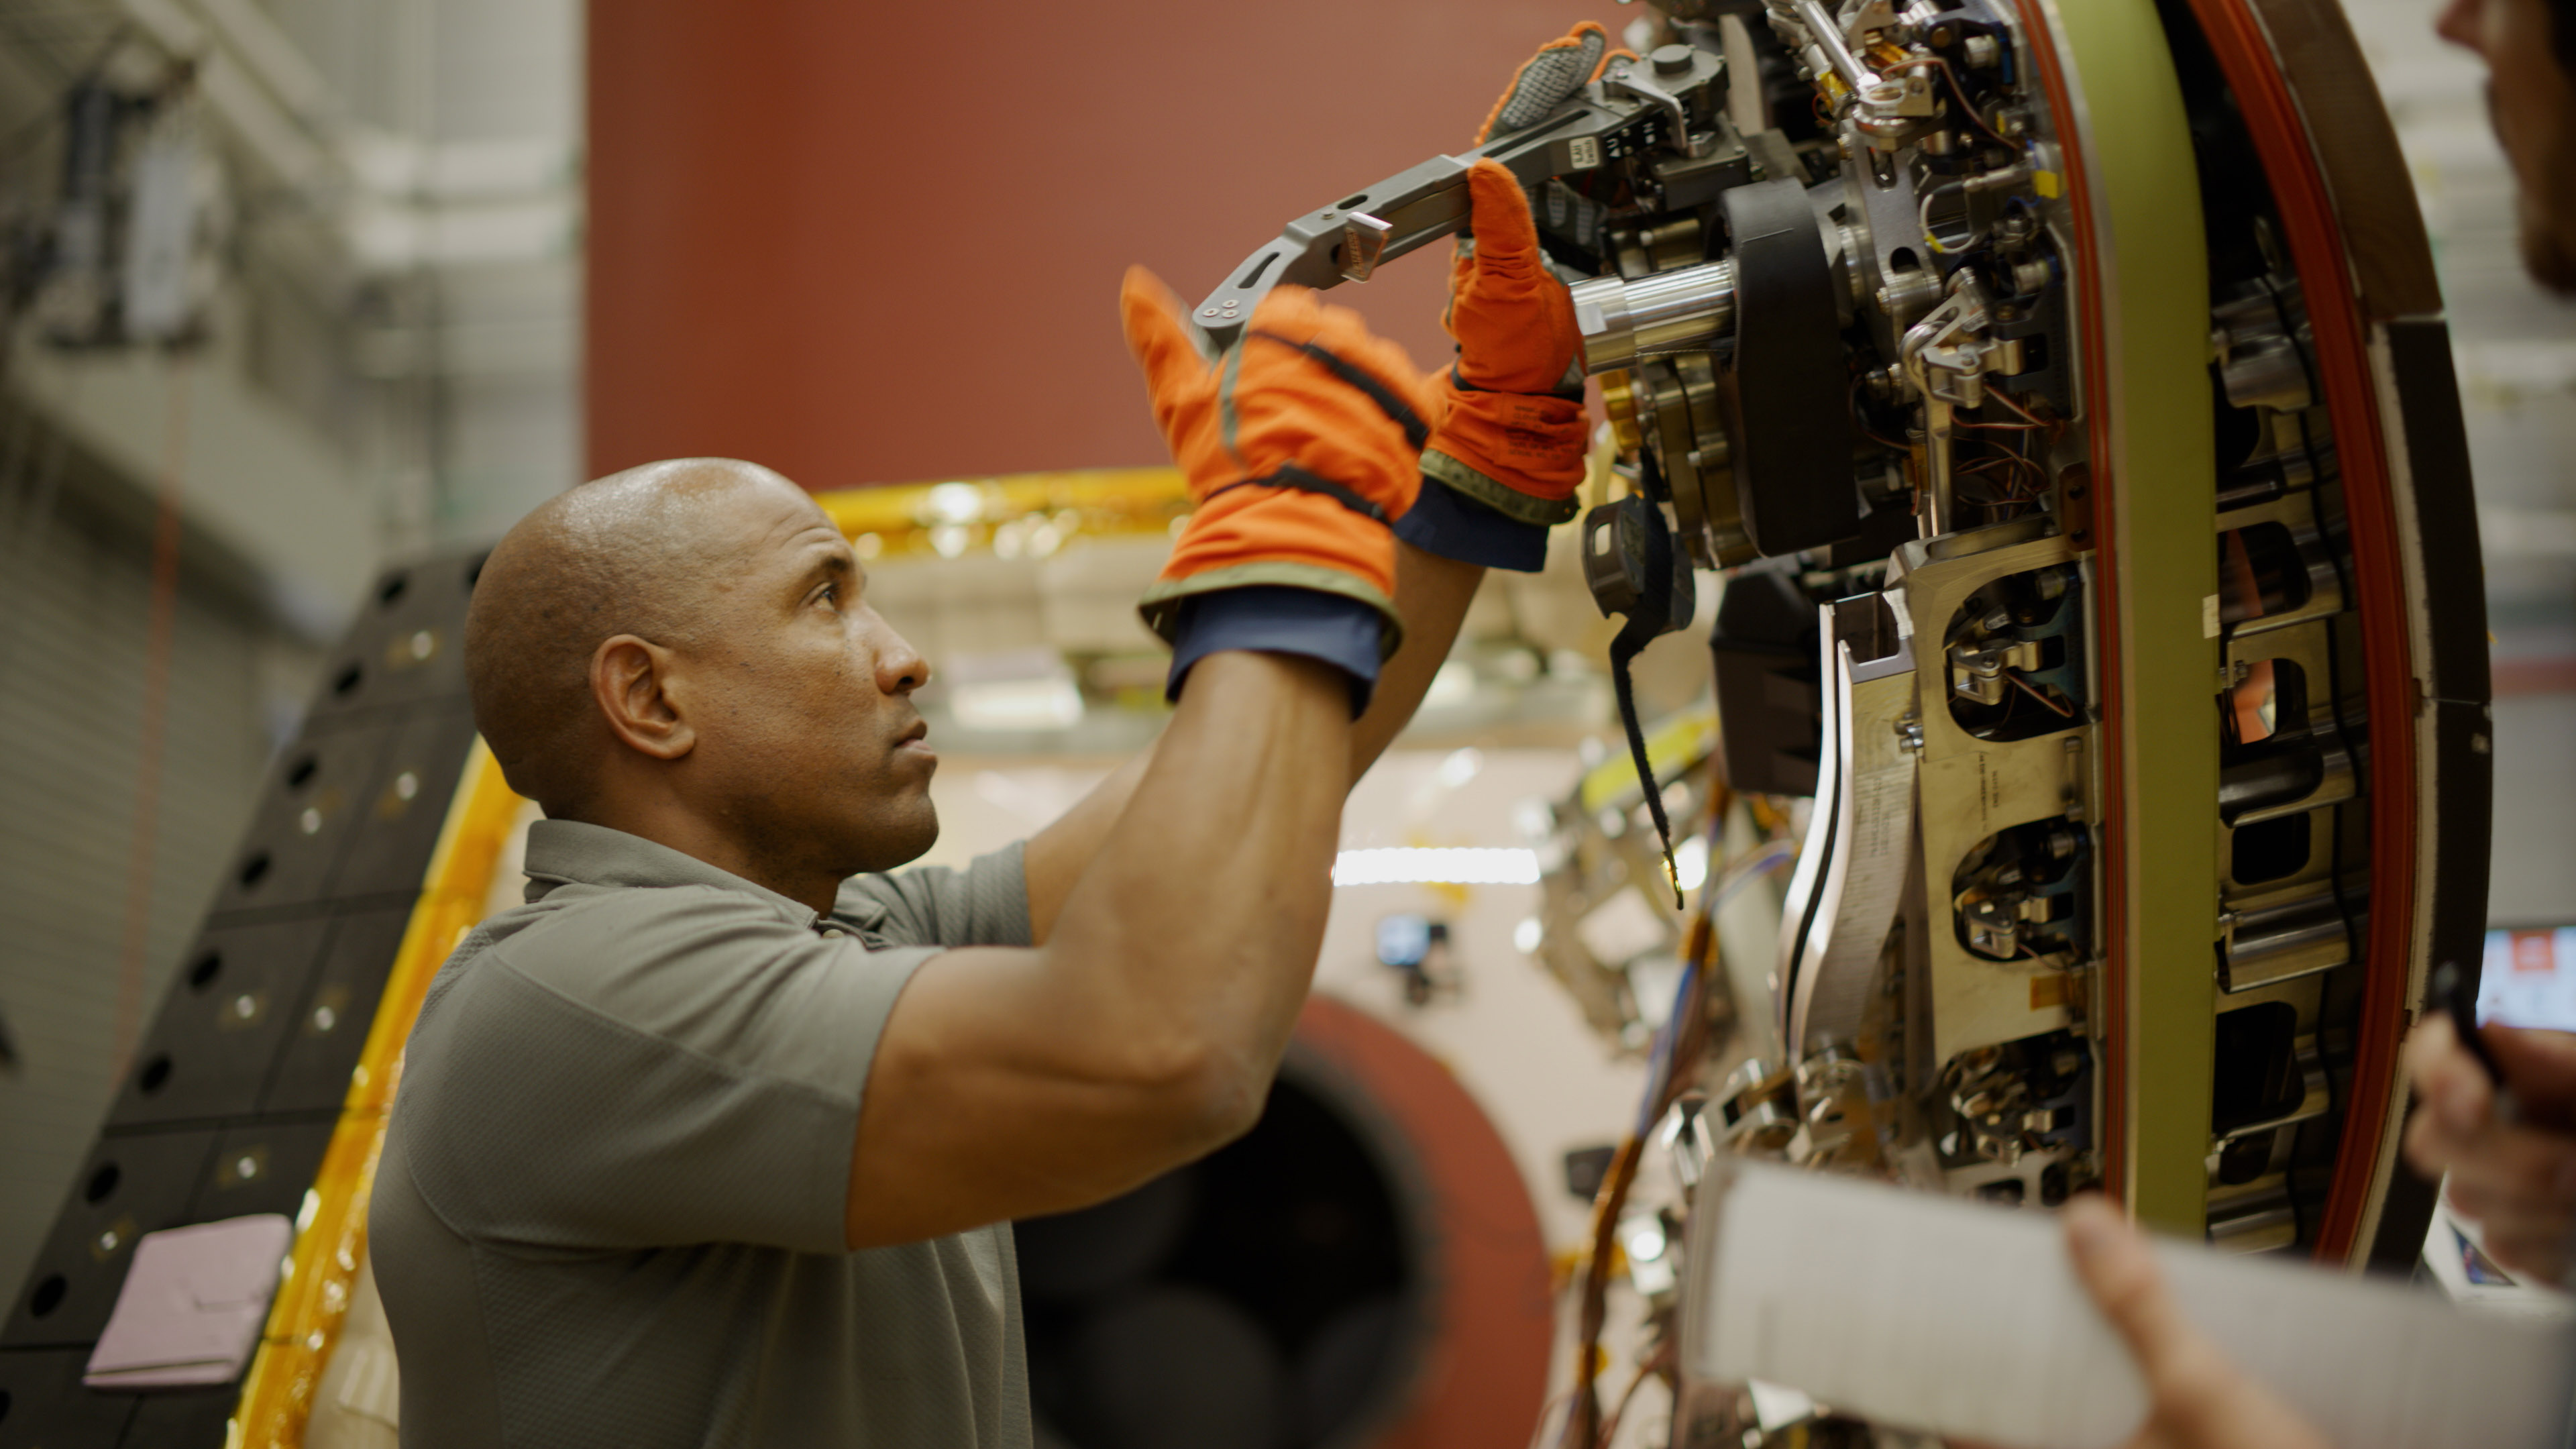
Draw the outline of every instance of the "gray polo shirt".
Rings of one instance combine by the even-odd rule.
[[[471,931],[435,978],[411,1037],[369,1218],[374,1267],[401,1361],[401,1437],[406,1446],[1009,1446],[1032,1442],[1016,1266],[1006,1223],[911,1245],[847,1252],[843,1221],[860,1099],[878,1037],[909,974],[946,945],[1029,943],[1022,855],[1017,845],[956,871],[928,868],[846,882],[830,916],[660,845],[599,826],[540,820],[529,832],[527,901]]]

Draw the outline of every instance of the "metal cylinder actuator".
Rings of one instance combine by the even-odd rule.
[[[1628,367],[1642,357],[1705,350],[1732,332],[1735,313],[1736,268],[1732,260],[1721,260],[1632,280],[1610,275],[1579,283],[1570,288],[1586,374],[1595,374]]]

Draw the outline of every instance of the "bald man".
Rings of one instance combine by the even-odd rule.
[[[1435,385],[1347,313],[1293,287],[1274,293],[1221,362],[1200,355],[1160,285],[1132,274],[1121,304],[1161,425],[1199,502],[1145,608],[1173,646],[1174,714],[1157,744],[1046,831],[964,868],[886,874],[933,843],[932,754],[914,698],[931,667],[870,605],[861,561],[802,489],[760,466],[718,458],[663,462],[573,488],[513,527],[481,571],[464,644],[478,725],[512,786],[544,807],[526,843],[527,903],[478,925],[433,980],[414,1031],[370,1211],[374,1268],[400,1354],[404,1444],[1026,1446],[1033,1441],[1010,1220],[1100,1203],[1230,1141],[1257,1119],[1317,961],[1344,794],[1408,719],[1449,648],[1488,560],[1533,567],[1582,470],[1583,406],[1555,391],[1571,369],[1571,303],[1541,261],[1520,188],[1498,171],[1475,182],[1482,247],[1452,272],[1460,361]],[[1529,399],[1494,383],[1499,356],[1544,392]]]
[[[401,1353],[406,1444],[1027,1444],[1030,1435],[1008,1220],[1096,1203],[1194,1158],[1245,1130],[1258,1114],[1316,959],[1344,791],[1404,721],[1461,617],[1474,574],[1426,554],[1407,562],[1416,641],[1355,723],[1347,679],[1311,657],[1239,650],[1200,659],[1160,744],[1048,831],[963,870],[881,875],[933,843],[932,754],[912,698],[930,667],[866,602],[864,569],[821,509],[787,479],[745,462],[687,459],[572,489],[515,527],[483,569],[466,636],[478,721],[510,781],[546,808],[527,842],[528,905],[478,927],[433,985],[414,1036],[372,1211],[376,1272]]]

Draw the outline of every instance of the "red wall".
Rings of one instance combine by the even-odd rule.
[[[666,455],[725,454],[766,462],[812,488],[1165,460],[1115,320],[1122,268],[1144,262],[1192,301],[1288,219],[1440,151],[1464,149],[1504,81],[1535,46],[1589,15],[1618,30],[1646,9],[1598,0],[1304,0],[1260,7],[1209,0],[995,0],[975,6],[890,5],[839,0],[599,0],[589,13],[587,457],[593,475]],[[1339,291],[1427,367],[1448,353],[1437,325],[1444,248],[1394,262],[1376,282]]]

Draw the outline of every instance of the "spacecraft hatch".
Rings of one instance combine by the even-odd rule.
[[[1466,163],[1490,156],[1525,183],[1550,257],[1573,289],[1585,371],[1606,403],[1621,487],[1582,521],[1582,566],[1603,613],[1687,625],[1691,565],[1730,575],[1711,633],[1720,796],[1811,801],[1761,997],[1700,1008],[1761,1029],[1721,1031],[1668,1074],[1676,1141],[1793,1159],[2006,1202],[2048,1204],[2098,1185],[2154,1223],[2240,1249],[2402,1265],[2420,1245],[2430,1190],[2395,1172],[2398,1042],[2435,963],[2479,960],[2489,796],[2485,635],[2466,455],[2439,298],[2405,166],[2341,12],[2310,0],[1671,0],[1645,54],[1617,50],[1543,114],[1295,220],[1194,314],[1221,342],[1270,285],[1337,285],[1462,227]],[[1631,720],[1642,827],[1674,785]],[[1579,801],[1559,812],[1568,863],[1597,812]],[[1692,966],[1712,972],[1718,932],[1698,930]],[[1659,891],[1632,851],[1623,877]]]

